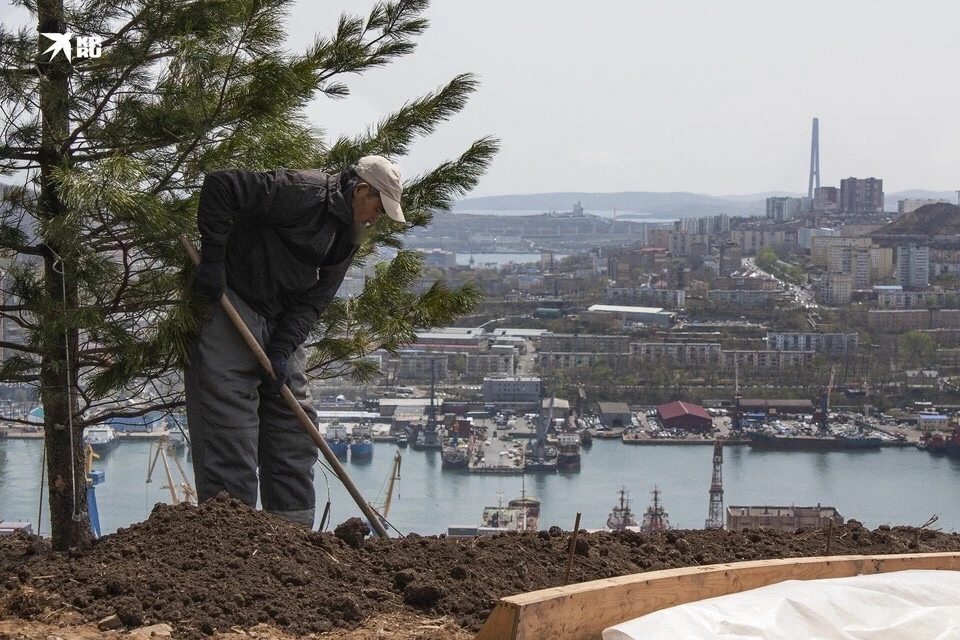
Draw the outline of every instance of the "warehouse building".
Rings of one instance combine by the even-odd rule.
[[[711,431],[713,426],[712,418],[703,407],[690,403],[677,401],[656,407],[657,414],[661,423],[665,428],[686,431],[707,433]]]

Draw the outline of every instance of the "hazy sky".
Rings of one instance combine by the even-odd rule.
[[[350,81],[352,96],[338,103],[324,101],[311,109],[311,116],[332,131],[356,131],[404,102],[465,70],[479,75],[483,84],[466,109],[401,163],[405,170],[421,171],[439,158],[454,156],[477,136],[492,133],[502,138],[502,151],[473,195],[550,191],[686,190],[722,195],[774,190],[807,191],[811,119],[819,116],[822,184],[836,185],[847,176],[883,178],[886,192],[911,188],[960,189],[960,37],[960,4],[952,1],[829,0],[781,1],[760,0],[643,2],[604,0],[435,0],[428,13],[432,24],[415,54],[391,66]],[[328,31],[340,10],[367,12],[368,0],[302,3],[295,8],[291,43],[309,41],[309,31]]]
[[[308,111],[312,120],[332,134],[359,132],[406,101],[438,87],[460,72],[475,72],[483,83],[465,110],[398,162],[406,175],[424,171],[442,159],[454,157],[479,135],[494,134],[502,139],[502,150],[472,196],[555,191],[692,191],[722,195],[778,190],[806,192],[812,116],[820,117],[822,185],[836,185],[847,176],[883,178],[887,193],[910,188],[960,189],[960,81],[956,72],[960,57],[960,3],[952,1],[833,0],[627,1],[601,0],[435,0],[427,14],[432,23],[415,53],[385,68],[347,79],[352,95],[342,100],[318,99]],[[373,0],[301,1],[291,10],[289,47],[301,49],[318,33],[330,34],[341,11],[366,14]]]

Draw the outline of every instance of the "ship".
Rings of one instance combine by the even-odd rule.
[[[581,447],[586,448],[592,447],[593,439],[589,429],[583,428],[580,432]]]
[[[167,440],[168,445],[175,451],[180,452],[188,446],[188,439],[184,432],[177,426],[175,426],[168,431]]]
[[[326,426],[324,438],[333,454],[340,459],[347,460],[349,444],[345,425],[340,424],[338,420],[335,419]]]
[[[960,458],[960,427],[956,427],[949,436],[946,437],[945,442],[945,452],[947,456],[954,458]]]
[[[119,439],[116,430],[108,424],[96,424],[84,428],[83,433],[83,444],[91,447],[96,454],[102,455],[111,451],[119,444]]]
[[[638,523],[633,514],[629,506],[628,492],[622,486],[618,493],[619,497],[619,501],[613,508],[606,522],[606,529],[613,531],[621,531],[630,528],[637,527]]]
[[[539,500],[531,496],[522,496],[509,502],[506,507],[502,506],[502,494],[499,494],[498,506],[490,506],[484,507],[481,518],[481,524],[478,530],[478,534],[485,535],[506,532],[535,532],[538,526],[540,507]]]
[[[579,471],[581,467],[580,442],[580,436],[576,433],[563,432],[558,435],[558,468],[562,470],[573,471]]]
[[[407,432],[403,431],[397,438],[397,443],[398,447],[402,448],[406,448],[408,446],[409,440]]]
[[[524,473],[552,473],[557,471],[559,465],[558,461],[559,455],[557,448],[547,444],[546,432],[553,418],[554,397],[550,398],[548,417],[544,418],[542,410],[542,402],[537,418],[536,439],[532,447],[528,447],[524,455]]]
[[[757,449],[772,450],[828,451],[835,450],[875,450],[880,448],[882,444],[881,438],[873,436],[861,435],[802,436],[775,435],[767,432],[755,432],[750,435],[748,445]]]
[[[460,439],[461,431],[465,432],[470,428],[468,422],[457,420],[453,426],[453,436],[442,446],[441,461],[441,469],[467,469],[469,458],[469,449],[460,445]]]
[[[373,430],[370,422],[362,422],[353,426],[349,447],[351,460],[355,461],[364,460],[368,460],[372,458],[374,449],[372,437]]]
[[[659,533],[671,529],[667,513],[660,502],[660,492],[656,485],[652,492],[653,500],[651,504],[645,512],[641,526],[641,532],[646,533]]]
[[[414,427],[415,435],[411,443],[412,448],[419,451],[432,450],[441,450],[443,446],[442,420],[437,420],[438,408],[435,403],[435,365],[433,360],[431,360],[431,380],[430,403],[426,425],[418,424]]]

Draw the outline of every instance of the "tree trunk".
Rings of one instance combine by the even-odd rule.
[[[77,332],[71,329],[66,335],[43,333],[40,380],[44,422],[45,447],[47,460],[51,530],[54,549],[61,550],[88,543],[92,537],[87,509],[82,439],[82,427],[78,421],[75,391]],[[45,38],[38,36],[40,68],[44,76],[40,84],[40,108],[42,120],[40,187],[40,215],[48,219],[63,215],[65,207],[52,180],[52,171],[70,161],[69,149],[64,146],[69,127],[68,81],[72,64],[60,53],[47,63],[43,52],[48,45]],[[60,260],[56,244],[48,241],[44,264],[45,293],[53,303],[50,308],[72,309],[76,307],[77,293],[75,282],[70,281],[69,261],[66,265]],[[38,0],[38,32],[65,32],[63,0]]]

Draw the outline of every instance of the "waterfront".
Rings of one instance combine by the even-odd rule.
[[[942,531],[960,531],[960,506],[952,492],[960,480],[960,460],[933,456],[915,449],[888,448],[867,452],[792,452],[758,451],[745,446],[724,449],[724,505],[822,505],[836,507],[845,518],[857,519],[872,529],[881,524],[919,525],[937,513]],[[634,512],[643,513],[655,482],[661,491],[663,504],[676,528],[701,528],[707,515],[712,453],[711,446],[670,446],[628,447],[617,441],[596,441],[591,449],[583,449],[581,473],[526,476],[526,491],[542,499],[540,529],[555,525],[571,528],[576,512],[581,511],[583,528],[601,528],[623,484],[630,492]],[[439,534],[450,524],[478,524],[482,506],[497,504],[497,493],[504,493],[504,502],[521,494],[521,477],[441,471],[440,454],[404,449],[400,480],[395,488],[389,519],[403,533]],[[106,483],[97,488],[103,532],[111,532],[147,518],[155,502],[170,502],[165,478],[155,470],[152,484],[145,484],[150,446],[149,442],[125,442],[93,466],[106,472]],[[21,519],[36,523],[40,483],[41,441],[12,439],[0,442],[6,460],[0,467],[0,516],[8,520]],[[377,442],[372,461],[344,465],[364,496],[375,504],[381,503],[396,446]],[[346,491],[331,477],[332,522],[336,524],[359,513]],[[327,499],[326,483],[317,471],[318,515]],[[50,533],[46,521],[41,530]]]

